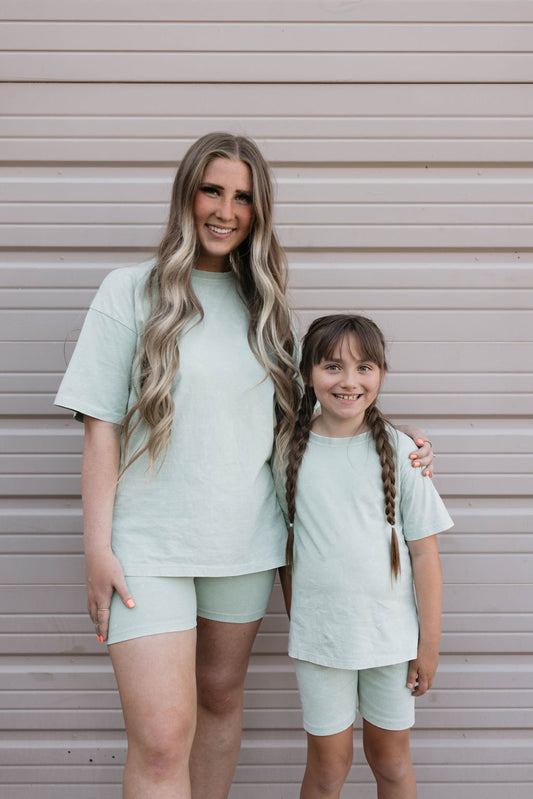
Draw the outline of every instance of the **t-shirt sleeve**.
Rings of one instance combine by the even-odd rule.
[[[120,425],[128,407],[133,363],[137,346],[137,336],[135,321],[133,289],[131,285],[126,285],[122,277],[111,273],[103,282],[88,312],[73,354],[55,399],[55,404],[75,411],[76,418],[83,420],[84,414]]]
[[[407,458],[413,447],[412,441],[399,433],[398,449],[398,471],[400,479],[399,503],[404,538],[408,541],[416,540],[436,534],[452,527],[453,522],[431,479],[423,476],[423,469],[411,467],[412,461]]]

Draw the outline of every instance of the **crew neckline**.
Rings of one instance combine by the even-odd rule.
[[[309,437],[309,441],[322,446],[331,447],[351,445],[367,442],[372,436],[371,431],[366,431],[355,436],[339,437],[328,437],[310,431]]]
[[[233,269],[225,272],[212,272],[205,270],[198,269],[194,268],[191,273],[196,277],[200,279],[213,280],[226,280],[234,278],[234,274]]]

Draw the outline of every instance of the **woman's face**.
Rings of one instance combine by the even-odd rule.
[[[252,190],[252,180],[249,167],[241,161],[222,158],[216,158],[207,165],[194,201],[193,213],[200,254],[196,266],[200,270],[220,272],[228,269],[228,255],[240,245],[249,235],[254,217]]]

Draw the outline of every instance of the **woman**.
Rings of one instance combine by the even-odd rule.
[[[251,647],[267,605],[277,567],[284,565],[285,525],[276,500],[269,464],[273,443],[281,459],[291,434],[300,396],[293,353],[294,339],[286,297],[286,264],[272,225],[272,188],[268,168],[256,145],[247,138],[216,132],[200,138],[185,155],[175,179],[167,228],[153,264],[116,270],[106,278],[91,307],[55,403],[75,410],[85,421],[82,485],[88,608],[100,641],[107,641],[120,693],[128,738],[128,755],[124,775],[124,799],[166,798],[223,799],[228,793],[240,746],[243,685]],[[431,466],[431,450],[425,445],[416,453],[422,466]]]

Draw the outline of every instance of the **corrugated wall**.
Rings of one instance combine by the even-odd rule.
[[[118,699],[110,666],[84,611],[79,482],[81,427],[50,403],[94,290],[111,267],[145,260],[161,233],[175,166],[189,144],[202,133],[223,128],[255,136],[274,167],[278,185],[278,224],[290,259],[292,297],[304,327],[314,315],[328,310],[358,309],[380,321],[393,344],[385,407],[397,421],[415,420],[431,434],[438,457],[438,484],[455,519],[455,530],[440,537],[446,585],[442,661],[434,690],[419,702],[412,747],[422,799],[529,799],[533,775],[532,474],[533,120],[533,2],[453,0],[349,2],[207,0],[197,3],[157,0],[3,0],[0,4],[1,140],[1,300],[7,309],[2,316],[1,462],[0,663],[0,796],[4,799],[117,799],[125,746]],[[231,799],[296,799],[305,756],[295,684],[285,653],[287,628],[278,591],[256,644],[248,680],[243,751]],[[367,799],[376,793],[359,748],[344,796]]]

